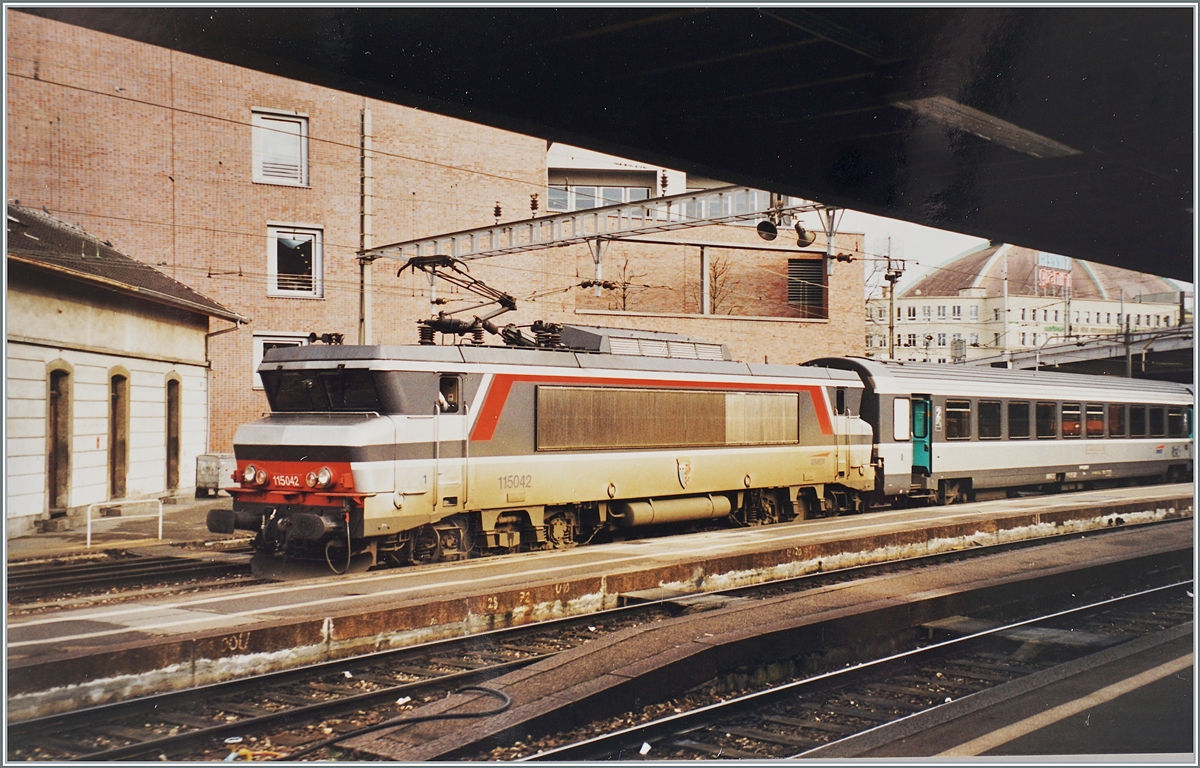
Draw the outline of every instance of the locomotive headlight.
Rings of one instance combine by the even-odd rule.
[[[307,473],[305,481],[307,486],[311,488],[317,486],[317,474],[311,471]]]
[[[331,469],[327,467],[322,467],[316,474],[316,483],[319,487],[326,488],[333,484],[333,474]]]
[[[242,482],[248,484],[253,484],[255,481],[256,475],[258,471],[254,465],[247,465],[242,472]]]
[[[254,481],[257,485],[265,485],[267,481],[267,475],[264,469],[256,469]]]

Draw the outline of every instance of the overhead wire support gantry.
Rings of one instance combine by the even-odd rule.
[[[773,212],[785,216],[824,210],[827,206],[811,202],[765,210],[753,207],[749,203],[759,191],[748,187],[729,186],[697,193],[690,193],[579,211],[557,213],[527,220],[504,223],[379,246],[361,251],[358,257],[368,260],[387,258],[405,261],[415,258],[438,256],[449,256],[461,262],[515,253],[692,228],[699,226],[763,219]],[[689,215],[689,210],[710,214]],[[739,210],[741,200],[746,200],[744,210]]]

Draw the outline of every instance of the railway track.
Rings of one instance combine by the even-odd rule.
[[[48,599],[61,606],[64,600],[99,595],[111,598],[114,591],[135,593],[143,590],[187,584],[193,589],[198,581],[210,586],[220,581],[236,579],[238,584],[247,584],[250,578],[248,549],[245,557],[227,552],[218,559],[165,556],[130,556],[87,562],[58,562],[31,564],[10,564],[7,570],[7,598],[10,606],[24,606]]]
[[[474,685],[612,632],[678,615],[681,610],[704,610],[702,599],[631,604],[611,611],[487,633],[177,692],[9,724],[7,754],[12,760],[223,759],[231,751],[225,739],[242,739],[231,746],[264,756],[290,754],[329,737],[365,728],[444,696],[464,685]],[[810,575],[781,582],[729,590],[724,594],[745,599],[765,599],[853,578],[920,567],[1002,550],[1034,546],[1029,541]]]
[[[611,728],[613,723],[596,723],[587,734],[561,734],[532,743],[481,753],[476,758],[540,761],[619,760],[773,759],[824,756],[822,751],[885,724],[935,709],[955,700],[1026,677],[1108,646],[1192,623],[1193,615],[1189,582],[1096,602],[1053,613],[985,627],[983,622],[960,619],[933,623],[928,629],[937,642],[839,670],[819,674],[722,700],[694,700],[686,711],[676,703],[667,717],[646,713],[640,722],[625,728]]]

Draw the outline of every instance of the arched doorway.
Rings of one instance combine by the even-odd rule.
[[[64,512],[67,506],[70,483],[70,372],[65,370],[54,370],[49,374],[47,430],[48,434],[47,457],[47,489],[48,509],[52,514]]]
[[[120,374],[113,374],[110,379],[109,434],[108,458],[110,499],[122,499],[126,492],[126,482],[128,463],[128,443],[129,381],[127,376]]]
[[[179,485],[181,410],[180,404],[181,392],[181,385],[179,379],[168,379],[166,383],[166,490],[175,490]]]

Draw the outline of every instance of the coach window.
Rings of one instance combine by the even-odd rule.
[[[1086,419],[1085,423],[1086,435],[1089,437],[1103,437],[1105,432],[1105,419],[1104,417],[1105,409],[1103,404],[1087,404],[1085,410]]]
[[[1140,405],[1130,405],[1129,413],[1130,435],[1133,437],[1146,437],[1146,406]]]
[[[1166,436],[1165,421],[1165,409],[1162,407],[1149,407],[1149,424],[1151,436]]]
[[[1008,427],[1010,439],[1022,439],[1029,438],[1031,434],[1030,427],[1030,402],[1014,401],[1008,403]]]
[[[946,400],[946,419],[945,434],[947,440],[965,440],[971,437],[971,402],[966,400]]]
[[[1081,434],[1081,412],[1079,403],[1062,403],[1062,431],[1063,437],[1079,437]]]
[[[1189,433],[1187,426],[1187,415],[1184,409],[1179,407],[1172,407],[1167,409],[1167,420],[1168,436],[1173,437],[1186,437]]]
[[[1057,403],[1039,402],[1036,406],[1036,434],[1039,439],[1052,439],[1057,437]]]
[[[979,406],[978,428],[980,439],[1000,439],[1002,435],[1002,407],[1000,401],[980,401]]]
[[[1108,431],[1110,437],[1121,437],[1125,435],[1125,406],[1122,404],[1110,404],[1108,407]]]
[[[442,413],[457,413],[459,410],[459,379],[457,376],[447,375],[440,378],[438,402],[439,408]]]
[[[897,441],[906,441],[910,439],[910,434],[909,430],[910,422],[910,402],[909,398],[897,397],[893,400],[893,439]]]

